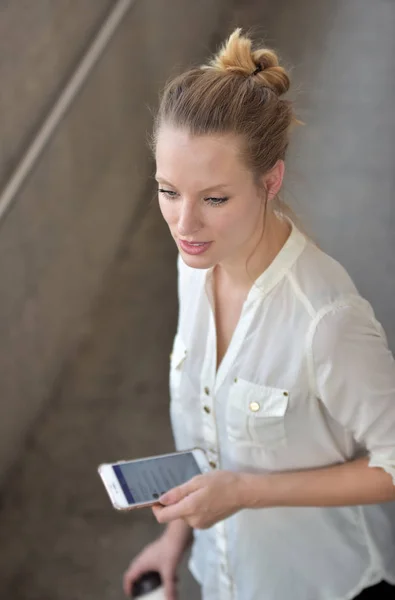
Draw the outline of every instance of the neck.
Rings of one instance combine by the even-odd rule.
[[[222,279],[223,283],[228,284],[235,290],[244,293],[249,291],[254,281],[268,268],[283,246],[290,235],[291,227],[288,221],[278,218],[274,213],[270,212],[267,216],[264,226],[261,227],[251,239],[246,248],[237,257],[229,259],[220,263],[216,267],[217,274]]]

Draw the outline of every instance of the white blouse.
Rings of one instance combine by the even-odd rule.
[[[370,455],[370,465],[382,467],[395,479],[395,362],[386,342],[385,335],[368,302],[361,298],[345,270],[308,240],[294,225],[289,239],[268,269],[255,281],[244,304],[240,318],[228,349],[216,374],[216,337],[212,297],[212,270],[196,270],[186,266],[179,257],[179,322],[171,359],[170,380],[172,425],[177,448],[181,450],[197,446],[206,450],[213,468],[258,473],[315,468],[342,463],[365,454]],[[195,530],[190,566],[192,572],[201,585],[204,600],[350,600],[366,587],[384,579],[395,585],[395,503],[379,505],[320,508],[278,508],[243,510],[207,530]]]

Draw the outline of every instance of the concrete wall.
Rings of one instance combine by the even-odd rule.
[[[385,328],[391,350],[395,354],[395,326],[394,309],[395,287],[395,182],[394,167],[395,143],[395,120],[393,116],[393,99],[395,91],[394,44],[395,8],[392,2],[363,0],[304,1],[297,4],[291,0],[264,2],[257,0],[230,0],[227,31],[236,25],[252,31],[268,45],[278,49],[283,63],[291,68],[292,94],[299,117],[306,125],[296,129],[290,148],[286,169],[287,175],[283,192],[286,200],[299,217],[305,229],[323,249],[345,266],[363,296],[371,302],[378,318]]]
[[[89,309],[100,287],[103,274],[113,258],[121,238],[150,186],[151,165],[146,144],[147,131],[152,127],[149,107],[156,104],[158,89],[175,67],[197,61],[207,53],[211,37],[221,18],[224,0],[191,2],[183,0],[137,0],[43,154],[38,164],[18,195],[0,228],[0,479],[15,459],[31,425],[49,398],[68,357],[89,327]],[[0,184],[4,184],[78,60],[114,2],[103,0],[19,0],[15,2],[0,1]]]
[[[28,140],[32,138],[39,124],[56,97],[59,89],[73,69],[83,50],[89,43],[113,2],[109,0],[40,0],[36,2],[29,0],[20,0],[14,1],[0,0],[0,184],[2,188],[6,178],[18,162],[22,151]]]

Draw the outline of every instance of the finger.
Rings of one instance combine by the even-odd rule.
[[[132,575],[131,572],[127,571],[124,575],[123,578],[123,588],[124,594],[128,597],[130,597],[134,581],[138,578],[138,573],[137,576]]]
[[[125,573],[123,579],[123,588],[125,595],[129,597],[131,593],[132,587],[135,581],[142,575],[150,569],[150,566],[141,561],[134,565],[133,562]]]
[[[177,600],[177,580],[175,576],[168,575],[162,574],[163,584],[165,595],[166,600]]]
[[[134,578],[131,576],[129,572],[126,572],[123,577],[123,589],[125,596],[130,597],[132,588],[134,582]]]
[[[196,476],[187,482],[170,490],[160,497],[159,500],[160,504],[167,506],[179,502],[194,491],[200,488],[201,483],[200,476]]]
[[[160,497],[159,500],[160,504],[164,506],[174,504],[180,501],[190,493],[189,488],[186,483],[182,485],[174,488],[170,490]]]
[[[159,523],[167,523],[177,519],[184,518],[187,514],[188,510],[188,506],[187,499],[170,506],[164,507],[153,507],[153,512],[155,517]]]
[[[158,505],[154,505],[153,507],[152,505],[152,511],[156,519],[158,516],[161,512],[163,509],[164,508]]]

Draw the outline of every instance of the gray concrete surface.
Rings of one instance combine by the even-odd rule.
[[[27,142],[33,135],[55,98],[65,79],[73,69],[81,54],[97,30],[112,4],[111,0],[81,0],[77,3],[72,0],[41,0],[34,2],[27,0],[10,1],[0,0],[0,88],[0,114],[8,117],[0,119],[0,189],[11,171],[17,164],[21,153]]]
[[[0,226],[0,385],[0,481],[20,449],[27,432],[50,396],[57,377],[85,329],[92,300],[102,285],[103,274],[111,263],[126,226],[146,192],[148,180],[152,170],[146,140],[151,127],[151,107],[156,106],[158,89],[176,67],[202,58],[221,13],[222,0],[186,3],[182,0],[138,0],[132,7],[47,147],[35,169],[24,185]],[[6,145],[15,132],[15,146],[10,145],[9,154],[3,153],[4,164],[17,161],[20,148],[31,134],[29,127],[37,127],[40,115],[71,68],[82,46],[87,45],[109,2],[41,0],[37,2],[6,2],[0,0],[0,29],[5,28],[4,37],[0,37],[1,62],[0,143]],[[55,65],[59,70],[52,81]]]
[[[134,553],[159,532],[148,510],[123,517],[111,509],[95,471],[99,461],[147,455],[172,449],[167,410],[168,355],[176,320],[175,252],[155,205],[146,212],[143,202],[138,218],[130,216],[117,255],[109,268],[77,351],[72,355],[52,391],[52,401],[31,433],[25,453],[2,489],[0,519],[0,573],[0,597],[15,600],[121,599],[119,582],[123,568]],[[298,112],[307,125],[297,132],[290,154],[285,195],[305,222],[307,229],[323,247],[346,265],[363,293],[371,300],[389,335],[390,344],[395,350],[395,323],[392,304],[395,290],[394,128],[393,109],[395,4],[382,0],[341,0],[328,3],[323,0],[260,2],[256,0],[233,0],[213,39],[219,40],[235,25],[251,27],[279,49],[286,61],[294,66]],[[121,137],[118,160],[101,162],[103,172],[98,185],[88,192],[104,186],[127,146]],[[199,591],[183,569],[181,599],[197,600]],[[136,121],[129,121],[128,136],[135,125],[140,133],[139,112]],[[149,54],[150,72],[155,72],[155,56]],[[173,47],[170,61],[179,62],[177,50]],[[160,19],[155,26],[149,21],[150,32],[160,30]],[[181,29],[186,40],[190,32],[187,25]],[[147,188],[145,197],[147,204],[151,195]],[[143,30],[135,31],[144,40]]]
[[[155,204],[150,205],[148,196],[147,203],[127,233],[92,314],[89,331],[60,381],[51,405],[36,426],[28,442],[25,454],[3,490],[0,518],[0,597],[16,600],[89,600],[121,598],[120,581],[122,571],[136,552],[161,531],[148,510],[126,515],[113,511],[96,471],[98,463],[171,451],[173,447],[168,418],[168,361],[176,319],[176,297],[175,250]],[[196,588],[184,569],[183,598],[195,599]]]

